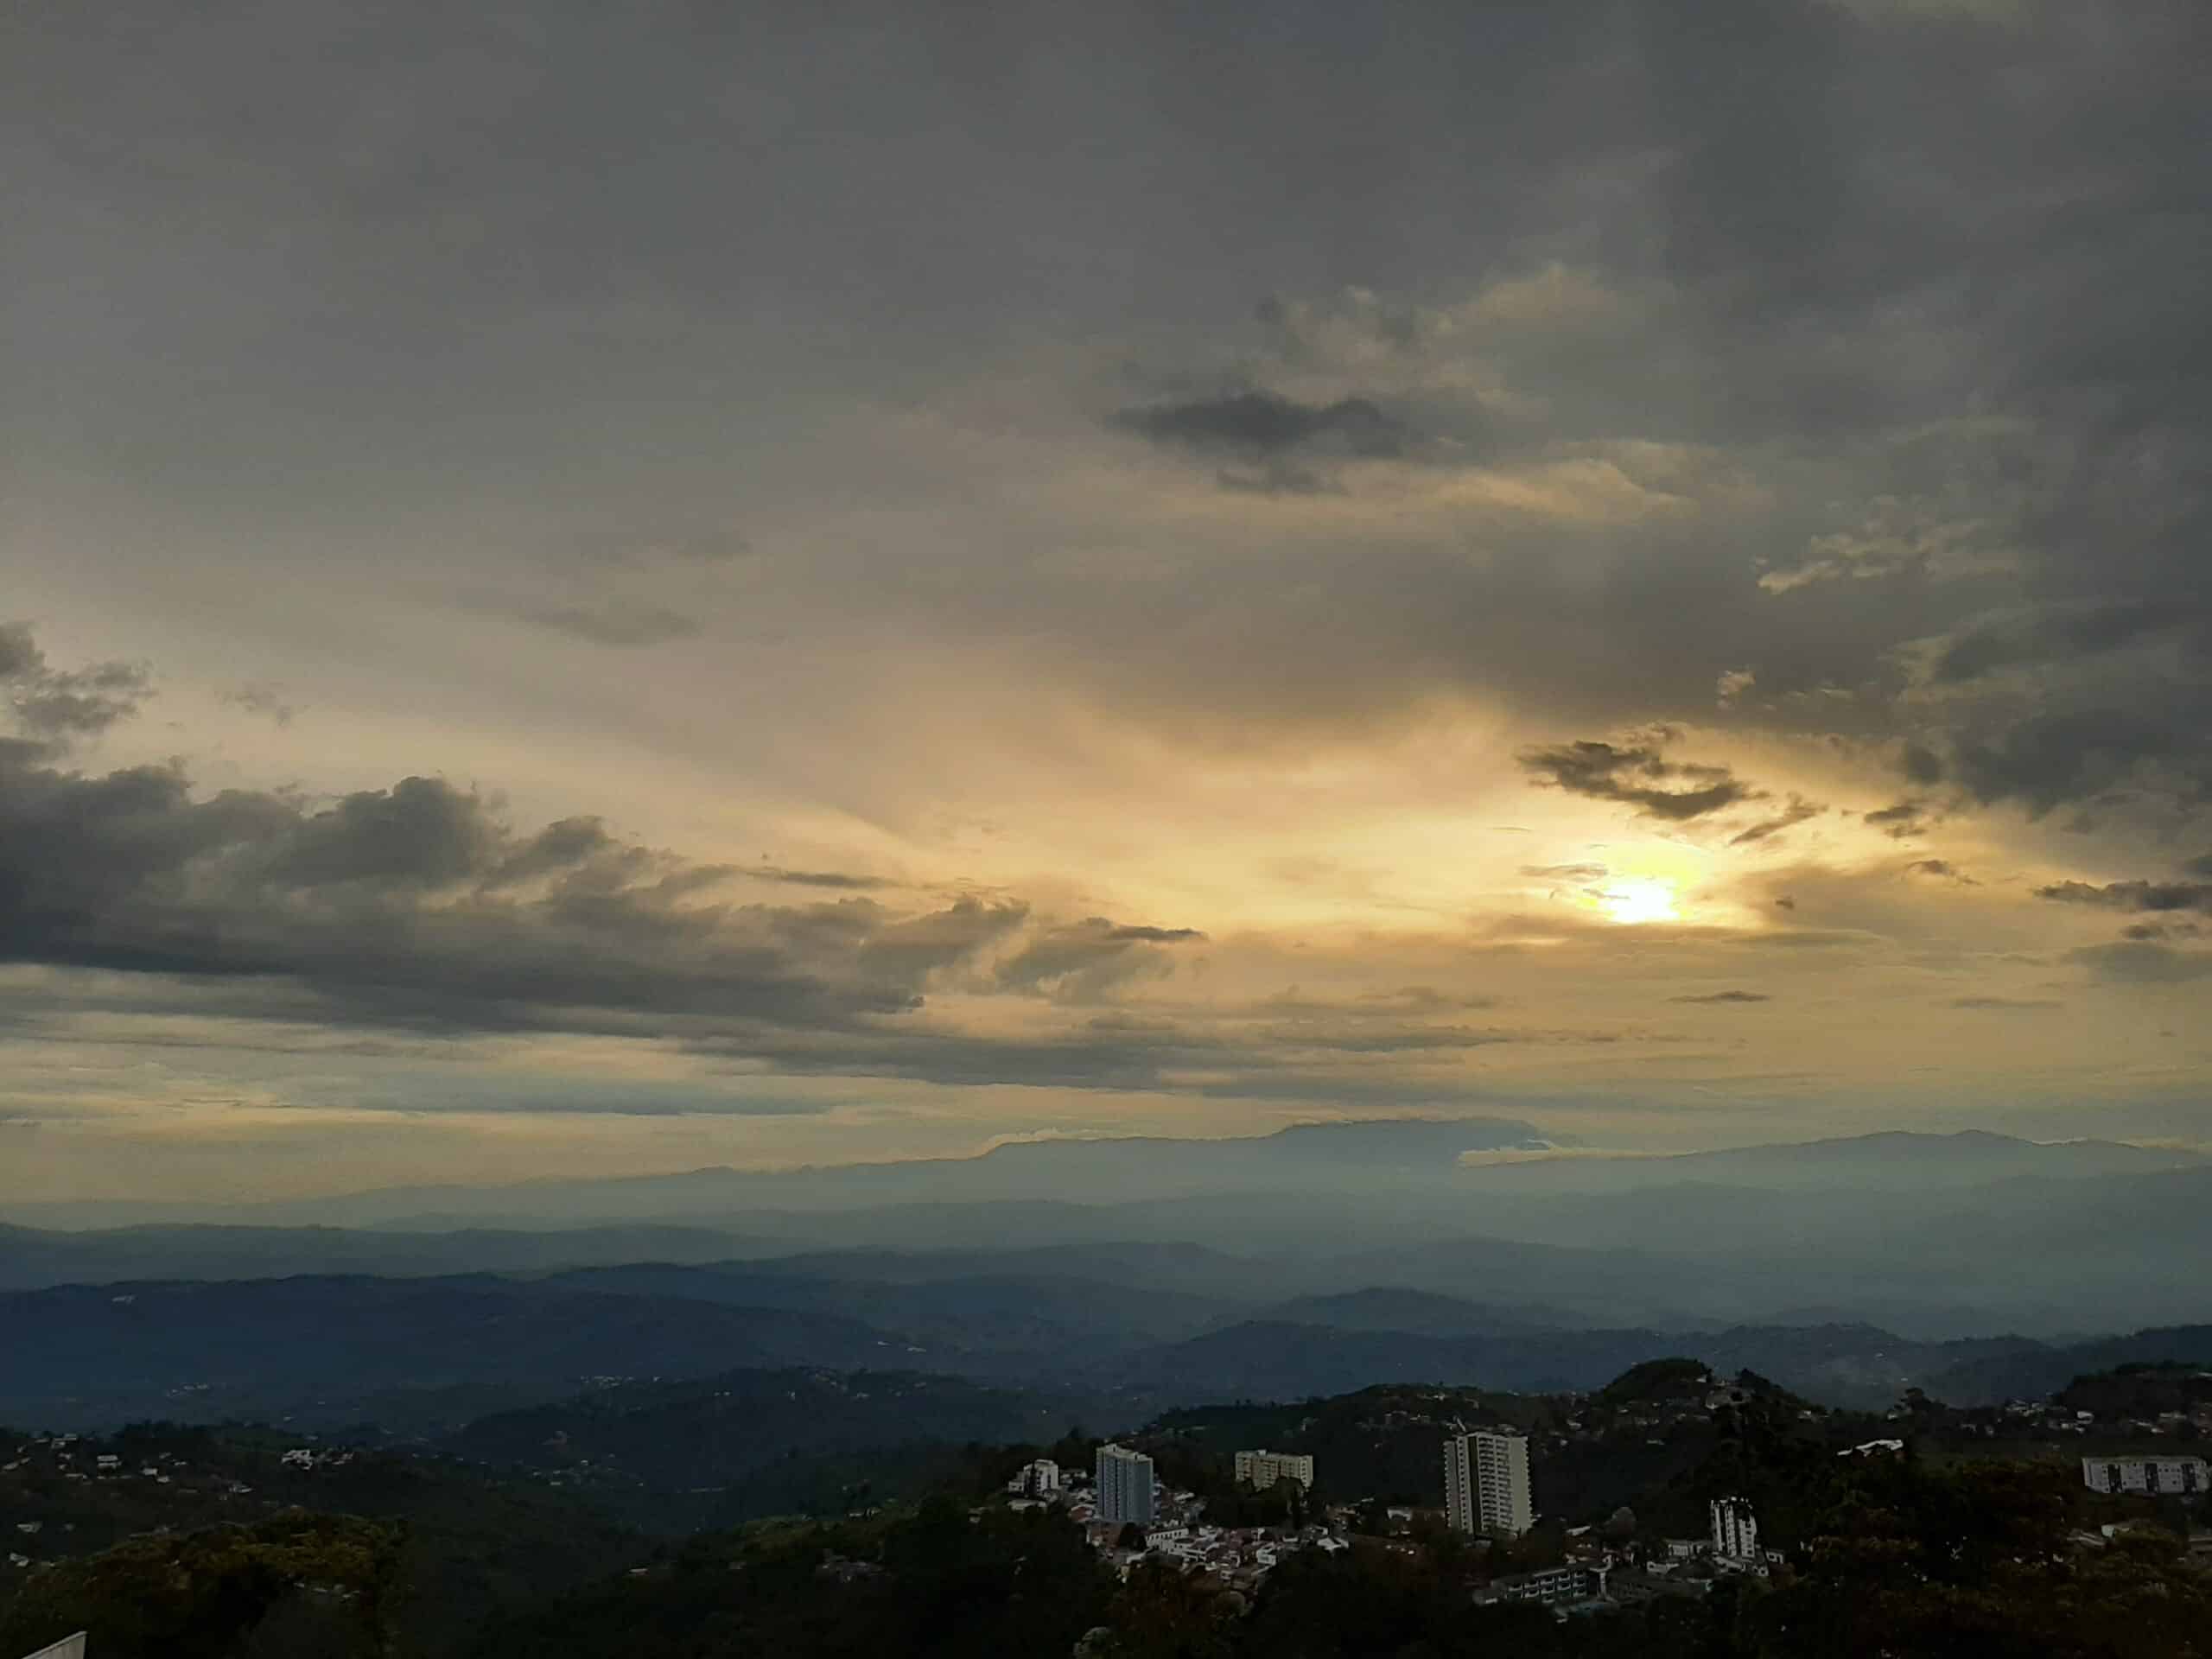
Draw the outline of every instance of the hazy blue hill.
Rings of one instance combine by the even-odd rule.
[[[1467,1172],[1482,1192],[1607,1192],[1695,1183],[1788,1189],[1845,1187],[1861,1193],[1885,1191],[1927,1191],[1978,1185],[2029,1175],[2074,1179],[2206,1165],[2202,1154],[2098,1141],[2037,1142],[1985,1131],[1939,1134],[1894,1131],[1800,1142],[1745,1147],[1658,1157],[1565,1156],[1483,1165]]]
[[[810,1309],[836,1313],[902,1332],[925,1346],[953,1348],[979,1361],[1036,1369],[1066,1368],[1082,1353],[1166,1340],[1193,1333],[1240,1306],[1221,1299],[1065,1275],[1006,1273],[905,1282],[824,1277],[735,1263],[711,1268],[645,1265],[586,1268],[559,1274],[545,1281],[566,1288],[683,1298],[741,1306]]]
[[[321,1401],[327,1411],[378,1391],[498,1382],[559,1393],[593,1376],[695,1376],[743,1365],[931,1363],[904,1340],[850,1319],[818,1311],[709,1306],[697,1301],[567,1291],[488,1278],[392,1280],[306,1276],[272,1281],[67,1287],[0,1295],[0,1419],[75,1425],[154,1416],[200,1419],[280,1414],[304,1401]]]
[[[2013,1398],[2035,1398],[2060,1390],[2078,1376],[2111,1370],[2128,1363],[2171,1363],[2212,1368],[2212,1323],[2146,1328],[2126,1334],[2020,1352],[1966,1355],[1947,1370],[1936,1373],[1923,1385],[1932,1396],[1959,1405],[1993,1402]]]
[[[503,1186],[419,1186],[245,1206],[227,1212],[211,1205],[16,1205],[16,1218],[47,1224],[109,1224],[159,1219],[232,1219],[365,1226],[469,1217],[533,1226],[570,1226],[617,1221],[708,1221],[741,1226],[747,1212],[855,1209],[901,1204],[1046,1200],[1090,1204],[1247,1192],[1387,1190],[1414,1181],[1455,1181],[1462,1152],[1544,1144],[1539,1130],[1519,1119],[1479,1118],[1373,1120],[1295,1127],[1267,1135],[1219,1139],[1126,1138],[1013,1142],[970,1157],[755,1172],[713,1167],[679,1173],[587,1180],[539,1180]]]
[[[383,1276],[544,1270],[592,1264],[651,1261],[678,1262],[721,1261],[744,1250],[753,1241],[711,1230],[650,1226],[623,1226],[539,1232],[477,1228],[442,1233],[353,1230],[334,1227],[147,1224],[107,1230],[51,1231],[0,1225],[0,1290],[148,1279],[234,1280],[307,1274],[367,1274]]]
[[[1566,1309],[1542,1306],[1479,1302],[1431,1292],[1373,1286],[1357,1291],[1298,1297],[1256,1311],[1252,1317],[1263,1321],[1308,1325],[1356,1331],[1385,1331],[1445,1337],[1521,1334],[1587,1326],[1589,1321]]]
[[[1280,1263],[1184,1242],[1123,1241],[1112,1243],[977,1250],[852,1250],[802,1253],[749,1265],[763,1272],[817,1279],[856,1280],[916,1284],[976,1277],[1040,1276],[1087,1280],[1109,1285],[1230,1300],[1264,1300],[1281,1295],[1294,1272]]]
[[[1751,1370],[1810,1398],[1840,1406],[1885,1407],[1909,1386],[1928,1387],[1966,1364],[2035,1363],[2052,1351],[2025,1338],[1919,1344],[1872,1325],[1739,1326],[1713,1333],[1631,1328],[1452,1337],[1375,1330],[1342,1330],[1274,1321],[1250,1321],[1129,1357],[1116,1374],[1135,1385],[1181,1402],[1205,1399],[1298,1400],[1377,1385],[1422,1383],[1521,1392],[1592,1389],[1645,1362],[1679,1357],[1695,1357],[1722,1376]]]
[[[1131,1357],[1117,1373],[1134,1385],[1171,1401],[1193,1403],[1205,1400],[1289,1400],[1352,1392],[1379,1382],[1428,1383],[1518,1391],[1554,1391],[1595,1386],[1641,1359],[1678,1351],[1681,1340],[1649,1331],[1565,1332],[1510,1338],[1433,1338],[1400,1332],[1338,1329],[1278,1321],[1249,1321]]]

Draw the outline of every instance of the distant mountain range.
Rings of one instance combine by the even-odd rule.
[[[877,1367],[1174,1400],[1339,1392],[1371,1382],[1431,1377],[1498,1387],[1573,1387],[1683,1344],[1828,1399],[1875,1402],[1910,1383],[1987,1393],[2095,1332],[2203,1325],[2212,1295],[2194,1264],[2212,1259],[2212,1165],[2193,1154],[2095,1141],[2039,1144],[1988,1135],[1885,1135],[1661,1159],[1512,1154],[1542,1144],[1529,1123],[1488,1118],[1319,1124],[1243,1140],[1064,1141],[1013,1144],[972,1159],[765,1174],[720,1170],[632,1180],[394,1191],[317,1204],[225,1211],[223,1221],[69,1231],[0,1226],[0,1418],[22,1410],[75,1422],[130,1414],[376,1414],[417,1426],[550,1395],[587,1376],[683,1377],[745,1366]],[[434,1202],[468,1224],[429,1226]]]
[[[1647,1358],[1688,1352],[1725,1371],[1749,1368],[1810,1396],[1841,1404],[1883,1405],[1912,1385],[1961,1403],[2049,1390],[2075,1374],[2132,1359],[2212,1360],[2212,1325],[2187,1326],[2063,1346],[2018,1337],[1920,1343],[1868,1324],[1749,1325],[1696,1332],[1645,1325],[1549,1329],[1529,1306],[1505,1308],[1390,1287],[1299,1297],[1249,1310],[1203,1295],[1074,1277],[1004,1272],[889,1281],[735,1264],[728,1269],[671,1266],[580,1269],[524,1281],[479,1274],[425,1280],[315,1275],[229,1282],[141,1282],[0,1294],[0,1421],[88,1427],[155,1416],[200,1421],[258,1418],[327,1425],[366,1421],[414,1433],[571,1393],[593,1378],[677,1381],[734,1369],[904,1370],[1146,1408],[1225,1399],[1294,1399],[1394,1381],[1530,1391],[1588,1389]]]
[[[199,1204],[88,1203],[16,1205],[16,1218],[46,1225],[124,1225],[156,1221],[251,1220],[270,1224],[447,1228],[488,1220],[541,1229],[641,1220],[735,1226],[751,1211],[812,1212],[893,1205],[1048,1201],[1084,1204],[1269,1192],[1387,1192],[1407,1184],[1456,1180],[1463,1153],[1551,1146],[1533,1126],[1516,1119],[1371,1119],[1294,1126],[1267,1135],[1212,1140],[1141,1137],[1007,1142],[976,1156],[758,1172],[713,1167],[674,1174],[587,1180],[539,1180],[508,1185],[398,1187],[323,1198],[219,1206]]]

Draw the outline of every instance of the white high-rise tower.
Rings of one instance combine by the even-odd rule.
[[[1106,1444],[1098,1448],[1096,1464],[1096,1497],[1097,1519],[1108,1522],[1149,1525],[1156,1517],[1153,1460],[1148,1456],[1116,1444]]]
[[[1448,1523],[1457,1531],[1517,1537],[1532,1529],[1535,1521],[1527,1438],[1515,1429],[1467,1431],[1447,1440],[1445,1449],[1446,1504]]]
[[[1757,1524],[1751,1502],[1738,1496],[1713,1500],[1710,1505],[1712,1546],[1714,1555],[1724,1560],[1755,1561],[1760,1559]]]

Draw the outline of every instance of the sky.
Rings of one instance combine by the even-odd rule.
[[[305,1194],[385,1184],[940,1155],[1039,1134],[1244,1135],[1315,1117],[1510,1111],[1582,1146],[1662,1149],[1912,1127],[2212,1141],[2212,514],[2211,13],[2190,0],[2091,7],[1965,0],[1389,5],[601,6],[28,3],[0,24],[0,113],[11,194],[0,327],[0,1198]]]

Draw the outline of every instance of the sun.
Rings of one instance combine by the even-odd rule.
[[[1596,896],[1610,920],[1618,924],[1630,925],[1680,919],[1673,884],[1656,879],[1633,878],[1614,881]]]

